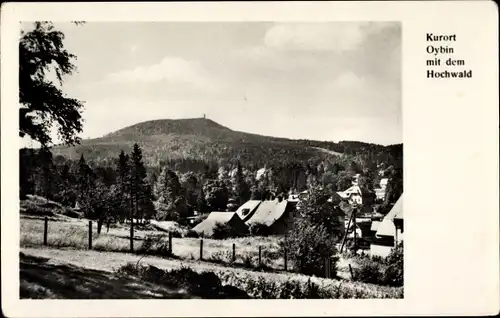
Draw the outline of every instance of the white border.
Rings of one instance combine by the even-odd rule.
[[[2,96],[1,127],[2,155],[1,159],[2,177],[2,308],[6,316],[40,317],[101,316],[306,316],[345,315],[478,315],[499,313],[499,293],[498,140],[498,8],[493,1],[442,1],[412,2],[327,2],[151,3],[4,3],[1,8]],[[139,300],[105,301],[19,300],[18,255],[19,229],[18,205],[17,80],[17,50],[18,22],[31,20],[140,21],[401,21],[403,33],[403,134],[405,157],[405,300],[262,300],[248,301],[226,300]],[[429,80],[425,78],[425,32],[457,33],[457,49],[473,71],[473,79],[460,81],[446,80]]]

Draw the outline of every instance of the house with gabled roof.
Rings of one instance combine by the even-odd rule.
[[[375,226],[372,222],[372,229],[376,228],[375,239],[372,243],[370,249],[372,256],[380,256],[384,257],[388,256],[391,250],[399,243],[403,241],[404,230],[403,221],[403,199],[401,195],[388,214],[379,222]]]
[[[295,209],[295,203],[282,199],[275,199],[273,200],[265,200],[260,203],[252,214],[250,218],[246,219],[245,223],[250,227],[254,224],[264,224],[268,226],[272,234],[284,234],[292,228]]]
[[[240,218],[235,212],[211,212],[207,217],[207,218],[193,228],[192,230],[196,232],[205,237],[209,237],[213,235],[214,230],[217,224],[221,224],[230,226],[235,232],[242,235],[247,233],[248,229],[244,222]]]
[[[373,203],[375,198],[375,196],[373,192],[366,188],[356,184],[343,191],[336,192],[337,195],[345,201],[352,205],[356,205],[356,206],[360,207],[362,213],[367,213],[371,212]]]
[[[239,207],[236,211],[237,215],[245,222],[252,217],[258,207],[261,203],[263,201],[259,200],[249,200]]]

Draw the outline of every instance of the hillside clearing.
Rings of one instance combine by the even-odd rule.
[[[323,148],[317,147],[313,147],[313,148],[328,154],[336,156],[342,156],[343,154],[339,152],[334,151]]]

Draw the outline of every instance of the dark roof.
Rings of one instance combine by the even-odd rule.
[[[193,231],[200,233],[204,233],[204,235],[211,236],[215,227],[217,223],[234,225],[236,223],[241,223],[241,227],[245,225],[239,216],[234,212],[211,212],[206,219],[193,228]]]
[[[262,223],[271,226],[276,220],[280,219],[287,209],[288,202],[285,200],[280,201],[276,199],[271,201],[263,201],[259,204],[257,208],[251,217],[251,218],[246,221],[247,224],[258,223]]]

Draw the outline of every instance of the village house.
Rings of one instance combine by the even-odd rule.
[[[403,241],[404,230],[403,223],[403,199],[401,195],[388,214],[384,217],[382,221],[376,221],[372,222],[371,230],[375,233],[375,240],[371,243],[370,251],[372,256],[376,256],[387,257],[392,249],[399,243]]]
[[[234,232],[243,235],[248,232],[248,228],[246,225],[236,213],[237,212],[212,212],[207,216],[208,217],[192,229],[199,234],[204,237],[211,237],[217,224],[221,224],[229,226]]]
[[[269,227],[271,233],[276,234],[284,234],[292,228],[293,224],[294,213],[296,209],[297,201],[291,201],[278,197],[279,198],[268,200],[249,200],[241,206],[235,212],[248,227],[252,226],[254,224],[263,224]]]
[[[380,180],[379,187],[374,189],[376,198],[376,200],[381,201],[385,199],[387,185],[388,183],[388,178],[383,178]]]
[[[344,191],[337,192],[338,196],[353,206],[357,206],[360,211],[358,212],[365,214],[370,214],[372,211],[372,205],[374,202],[374,193],[368,189],[360,186],[356,184],[352,186]]]

